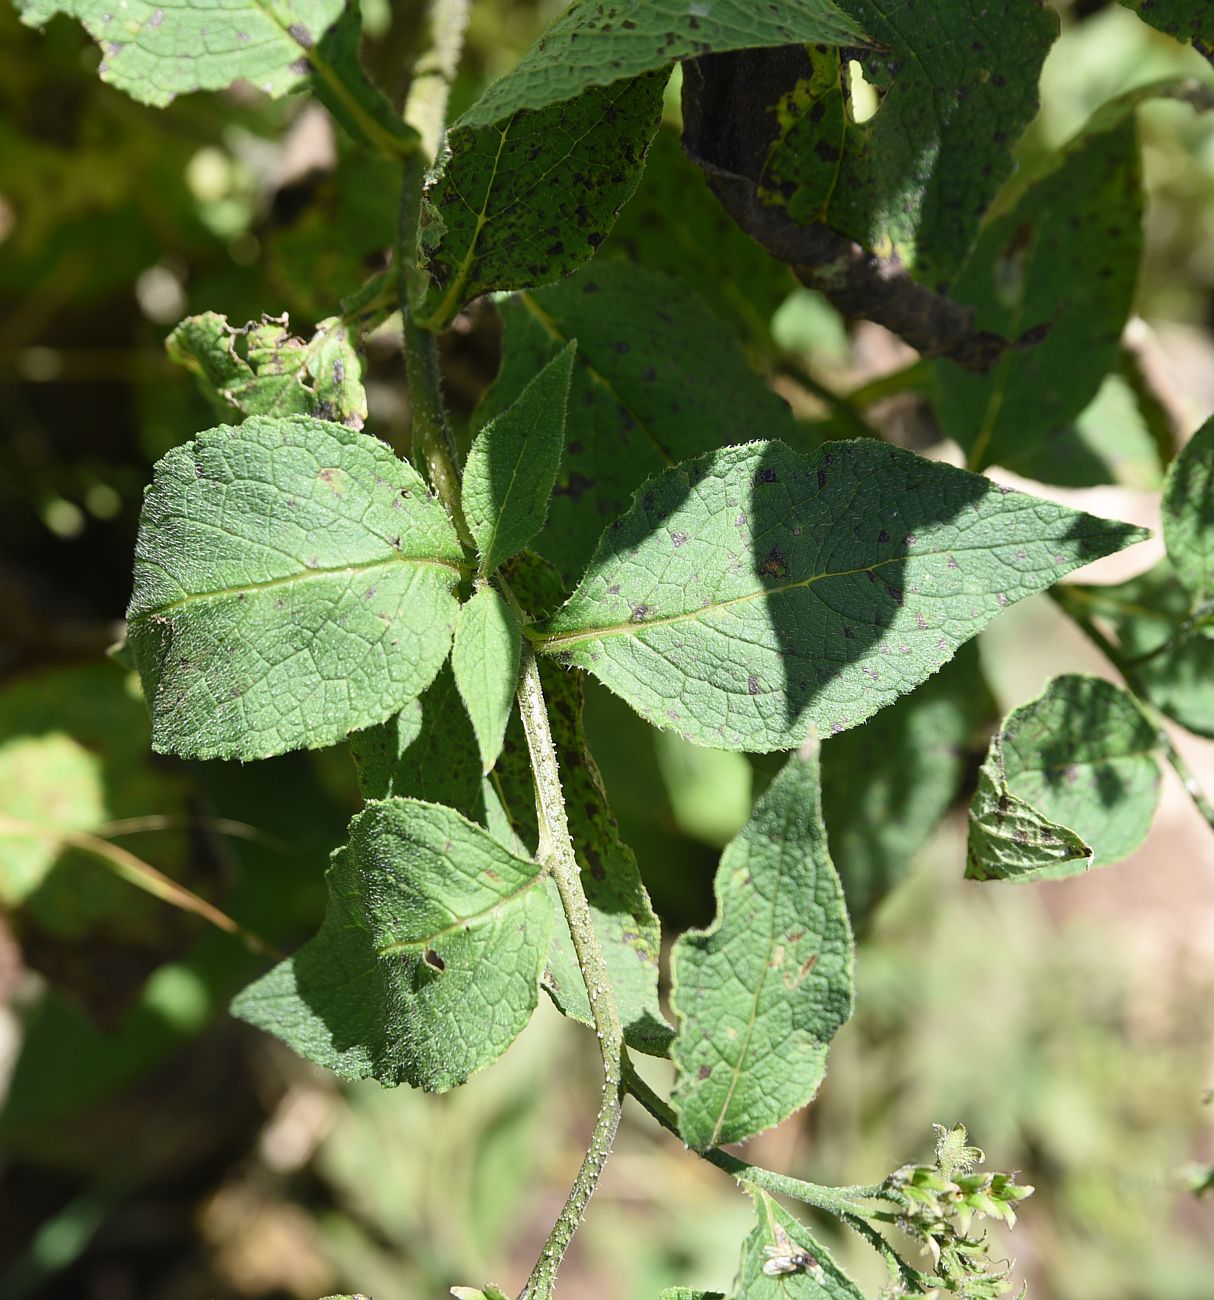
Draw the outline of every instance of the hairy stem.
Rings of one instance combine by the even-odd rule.
[[[1127,660],[1119,649],[1085,610],[1076,594],[1064,586],[1051,589],[1050,596],[1100,651],[1122,677],[1138,708],[1155,730],[1157,742],[1166,760],[1176,773],[1197,810],[1214,830],[1214,804],[1203,790],[1188,762],[1172,740],[1162,715],[1149,701],[1149,695],[1133,662]]]
[[[711,1147],[697,1153],[705,1160],[743,1184],[795,1199],[850,1223],[854,1219],[867,1220],[883,1216],[862,1203],[867,1200],[897,1201],[897,1197],[881,1184],[832,1187],[813,1183],[755,1166],[718,1148]],[[659,1124],[677,1137],[679,1133],[676,1116],[672,1108],[639,1077],[631,1063],[626,1059],[624,1065],[625,1088]]]
[[[437,153],[444,127],[450,87],[455,77],[470,9],[470,0],[431,0],[429,8],[429,47],[416,61],[404,108],[404,118],[420,134],[427,157],[433,158]]]

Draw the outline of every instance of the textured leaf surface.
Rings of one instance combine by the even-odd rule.
[[[446,136],[452,154],[428,195],[434,211],[422,241],[432,282],[418,307],[419,318],[431,329],[449,324],[463,305],[484,292],[533,286],[553,281],[589,259],[606,237],[618,212],[633,192],[661,111],[664,76],[650,75],[587,91],[576,98],[535,111],[521,110],[498,125],[457,123]]]
[[[349,1079],[372,1077],[389,1086],[405,1082],[437,1092],[456,1086],[502,1054],[529,1020],[538,999],[538,982],[549,943],[551,911],[538,866],[507,853],[489,834],[447,807],[394,798],[369,807],[352,820],[350,845],[335,854],[327,877],[331,901],[321,930],[306,946],[242,992],[233,1003],[233,1014],[277,1036],[300,1055]]]
[[[336,742],[353,730],[382,721],[429,685],[450,647],[462,555],[453,528],[417,473],[377,440],[333,424],[302,418],[275,420],[253,416],[241,426],[209,430],[159,461],[141,516],[127,634],[153,717],[153,747],[191,757],[258,757]]]
[[[745,830],[724,852],[716,879],[717,916],[708,931],[686,933],[676,942],[672,958],[672,1003],[679,1026],[670,1052],[677,1072],[673,1098],[683,1139],[698,1149],[744,1139],[776,1124],[813,1098],[825,1073],[827,1044],[851,1013],[853,1002],[853,945],[842,888],[829,856],[821,809],[818,757],[794,755],[758,803]]]
[[[1214,62],[1214,11],[1207,0],[1119,0],[1123,5],[1134,10],[1146,22],[1181,41],[1190,43],[1208,59]]]
[[[761,104],[784,90],[758,176],[760,201],[782,210],[801,227],[820,222],[880,255],[893,254],[922,282],[934,286],[950,280],[971,248],[983,212],[1013,168],[1012,149],[1037,110],[1037,84],[1042,62],[1057,33],[1057,18],[1037,0],[962,0],[925,7],[892,0],[848,0],[846,10],[872,37],[873,50],[856,52],[866,78],[882,99],[874,117],[855,122],[849,106],[848,67],[853,51],[806,50],[799,75],[776,91],[756,66],[755,103],[738,105],[746,130],[770,132]]]
[[[724,1300],[723,1293],[715,1292],[709,1292],[689,1287],[677,1286],[662,1291],[658,1300]]]
[[[770,1196],[761,1190],[747,1188],[755,1203],[757,1223],[742,1246],[738,1275],[730,1294],[730,1300],[861,1300],[862,1294],[851,1280],[838,1269],[831,1258],[806,1227],[786,1211]],[[776,1258],[787,1259],[792,1250],[813,1260],[785,1274],[771,1275],[763,1270]]]
[[[904,877],[911,863],[959,793],[966,774],[969,746],[984,724],[994,720],[994,705],[981,673],[976,643],[968,642],[948,664],[913,693],[880,712],[865,725],[830,739],[822,748],[823,807],[832,857],[841,878],[852,923],[858,930],[892,888]]]
[[[1074,864],[1047,873],[1055,877],[1118,861],[1135,851],[1147,837],[1159,799],[1161,774],[1155,755],[1159,745],[1153,727],[1124,689],[1102,679],[1075,674],[1055,678],[1039,698],[1009,713],[992,745],[992,756],[1002,769],[1002,783],[1013,795],[1039,811],[1045,819],[1070,829],[1092,849]],[[969,875],[983,871],[980,842],[970,860]]]
[[[788,408],[751,369],[735,336],[685,283],[622,261],[598,263],[559,285],[510,300],[501,307],[505,328],[502,369],[481,414],[483,419],[510,404],[536,371],[572,339],[578,341],[566,427],[566,446],[549,513],[549,526],[535,544],[569,582],[578,578],[604,528],[628,506],[632,493],[650,475],[710,448],[747,439],[759,430],[772,437],[796,438],[796,425]]]
[[[603,86],[651,71],[669,68],[678,60],[712,51],[813,42],[850,46],[863,43],[862,31],[842,8],[828,0],[784,0],[780,5],[754,4],[746,0],[713,0],[709,3],[688,3],[684,0],[578,0],[565,10],[508,74],[493,84],[461,121],[466,124],[491,125],[522,109],[535,109],[575,97],[588,87]]]
[[[521,632],[518,621],[502,596],[491,587],[482,587],[461,607],[456,623],[452,653],[452,666],[457,686],[472,722],[485,773],[491,770],[501,750],[517,684],[521,650]]]
[[[1214,596],[1214,419],[1211,419],[1193,436],[1170,466],[1166,479],[1163,503],[1163,534],[1168,555],[1179,579],[1189,591],[1195,606],[1201,605]]]
[[[227,88],[240,78],[273,96],[295,88],[312,69],[315,43],[342,13],[343,0],[293,0],[271,6],[252,0],[234,0],[221,7],[199,0],[126,0],[125,4],[108,0],[24,0],[17,6],[25,23],[42,26],[59,12],[78,19],[103,50],[100,77],[144,103],[163,106],[180,93]]]
[[[1031,187],[1016,206],[986,228],[952,294],[975,309],[977,326],[1013,340],[1042,327],[1049,331],[1032,348],[1009,350],[986,376],[967,372],[946,362],[938,365],[939,411],[944,430],[968,450],[970,467],[978,469],[1021,456],[1078,416],[1095,395],[1106,374],[1116,367],[1120,336],[1132,304],[1142,244],[1142,197],[1137,132],[1131,109],[1123,109],[1092,124],[1067,147],[1055,170]]]
[[[997,487],[985,479],[872,441],[827,444],[811,458],[775,442],[725,448],[661,474],[642,487],[632,508],[604,534],[584,578],[566,605],[536,633],[540,648],[588,669],[650,721],[709,747],[766,751],[797,746],[813,731],[823,736],[858,725],[930,676],[1005,606],[1047,587],[1080,565],[1141,539],[1145,532]]]
[[[727,216],[705,181],[702,172],[686,157],[675,129],[663,128],[655,136],[637,192],[625,207],[599,257],[624,256],[645,267],[675,276],[692,285],[717,316],[734,327],[750,348],[762,355],[773,350],[769,322],[796,285],[788,266],[772,257]]]
[[[510,406],[483,428],[474,441],[465,466],[462,494],[463,507],[480,554],[483,571],[490,572],[523,549],[543,527],[564,446],[566,415],[576,343],[570,343],[539,372]]]
[[[362,381],[362,363],[348,327],[337,317],[321,321],[308,342],[290,335],[288,317],[270,318],[235,329],[219,313],[209,312],[183,320],[165,342],[170,359],[196,374],[204,391],[225,415],[312,416],[360,430],[368,413]]]
[[[658,995],[660,925],[641,879],[633,851],[624,843],[608,802],[599,771],[588,749],[583,725],[582,676],[545,664],[542,675],[558,757],[571,834],[585,889],[629,1046],[651,1054],[665,1055],[673,1033],[661,1013]],[[593,1023],[589,1001],[560,903],[553,890],[556,917],[545,985],[562,1013],[589,1025]]]

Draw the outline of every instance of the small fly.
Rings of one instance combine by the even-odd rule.
[[[764,1248],[764,1254],[768,1257],[762,1268],[763,1274],[770,1277],[778,1277],[801,1273],[810,1273],[821,1280],[823,1271],[815,1256],[793,1243],[782,1226],[777,1223],[773,1225],[775,1244]]]

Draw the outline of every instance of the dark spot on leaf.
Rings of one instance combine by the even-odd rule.
[[[759,567],[760,575],[782,578],[786,577],[788,573],[788,565],[778,546],[773,545],[766,558]]]
[[[758,694],[760,689],[759,681],[755,675],[752,674],[747,677],[747,689],[749,695],[754,696]]]
[[[428,949],[424,951],[423,960],[426,966],[435,971],[441,973],[445,971],[445,962],[441,955],[436,951],[432,949]]]

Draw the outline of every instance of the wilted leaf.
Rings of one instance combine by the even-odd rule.
[[[750,823],[724,852],[716,878],[717,916],[710,930],[683,934],[676,943],[672,959],[672,1004],[679,1024],[671,1051],[677,1074],[672,1098],[683,1139],[698,1149],[741,1140],[771,1127],[811,1100],[824,1077],[828,1043],[851,1013],[853,1002],[853,943],[841,885],[830,860],[821,812],[818,756],[794,755],[755,807]]]
[[[650,721],[710,747],[767,751],[798,746],[811,732],[823,736],[858,725],[930,676],[1005,606],[1045,588],[1078,566],[1139,540],[1145,532],[1000,488],[981,477],[872,441],[827,444],[813,457],[801,456],[777,441],[723,449],[664,472],[642,487],[631,509],[605,532],[582,582],[563,608],[534,633],[539,648],[589,670]]]
[[[352,731],[384,720],[429,685],[450,648],[462,554],[449,520],[416,472],[377,440],[336,425],[299,417],[279,420],[251,416],[242,426],[214,428],[161,459],[145,500],[137,545],[128,635],[152,714],[154,748],[191,757],[257,757],[333,743]]]
[[[388,1087],[404,1082],[438,1092],[456,1086],[502,1054],[530,1019],[549,942],[551,911],[539,867],[507,853],[489,834],[447,807],[393,798],[370,806],[352,820],[350,846],[335,853],[328,875],[330,903],[322,929],[304,948],[243,991],[232,1003],[236,1015],[278,1037],[304,1057],[348,1079],[374,1077]]]

